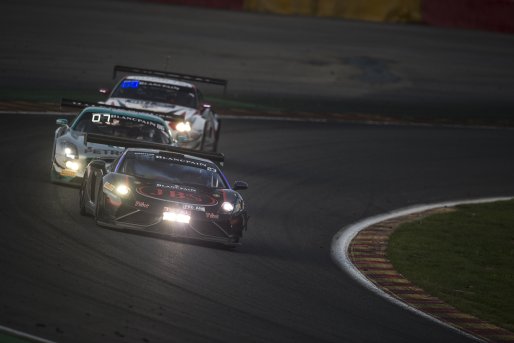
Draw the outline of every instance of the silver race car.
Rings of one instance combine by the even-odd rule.
[[[174,141],[165,120],[158,116],[147,113],[121,109],[117,109],[97,106],[92,106],[84,109],[70,125],[67,119],[57,119],[58,128],[55,133],[51,162],[51,169],[50,176],[52,182],[59,183],[80,185],[86,167],[90,161],[100,159],[110,163],[119,156],[124,149],[120,147],[102,144],[84,143],[84,134],[93,133],[134,139],[169,145],[174,145]],[[81,107],[81,103],[70,100],[62,100],[67,105]]]
[[[191,75],[122,66],[114,66],[113,78],[119,72],[124,72],[134,74],[121,78],[112,91],[105,89],[100,89],[100,93],[109,94],[107,99],[102,103],[109,105],[138,110],[149,110],[175,116],[182,120],[174,120],[167,123],[179,147],[198,150],[211,151],[216,151],[218,143],[221,126],[220,120],[209,104],[205,103],[201,92],[192,82],[206,83],[223,86],[226,91],[227,81],[223,80]]]

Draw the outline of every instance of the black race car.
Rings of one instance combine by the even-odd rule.
[[[248,188],[246,182],[238,181],[231,187],[218,165],[222,163],[224,158],[222,154],[188,150],[167,145],[129,139],[92,134],[85,134],[85,142],[118,146],[127,148],[110,165],[102,160],[93,160],[88,164],[80,191],[80,213],[93,215],[98,225],[114,228],[150,232],[180,237],[218,242],[233,246],[239,245],[243,234],[247,227],[248,217],[243,199],[237,191]]]

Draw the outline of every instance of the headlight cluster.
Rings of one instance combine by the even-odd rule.
[[[59,163],[63,163],[66,169],[74,172],[78,172],[81,167],[79,160],[78,151],[77,147],[73,144],[64,140],[60,145],[56,147],[60,156],[64,155],[64,159]]]
[[[78,162],[74,161],[66,161],[65,166],[66,168],[74,171],[78,171],[80,168],[80,164]]]
[[[243,208],[243,203],[241,199],[236,199],[235,204],[226,201],[222,203],[221,208],[222,211],[229,214],[236,213],[240,212]]]
[[[177,131],[182,132],[190,132],[191,130],[191,126],[189,122],[187,121],[181,122],[183,121],[179,122],[178,122],[175,127]]]
[[[128,186],[121,184],[117,186],[116,189],[115,189],[118,194],[123,196],[128,194],[130,190],[130,188]]]
[[[62,150],[66,158],[73,159],[79,158],[78,157],[78,151],[77,147],[73,144],[68,142],[63,142],[62,145]]]
[[[228,213],[231,213],[234,209],[234,205],[232,203],[228,202],[223,202],[221,206],[222,210]]]

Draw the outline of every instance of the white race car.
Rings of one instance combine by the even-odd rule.
[[[120,79],[112,91],[105,89],[98,90],[103,94],[108,94],[108,98],[103,103],[108,105],[137,110],[147,110],[168,115],[172,118],[168,123],[174,139],[179,147],[207,151],[216,151],[221,127],[221,121],[210,105],[205,103],[201,92],[194,84],[184,81],[199,82],[220,85],[226,88],[227,84],[225,80],[161,71],[122,66],[114,66],[114,78],[118,72],[125,72],[133,74]],[[181,120],[176,120],[178,116]]]
[[[50,177],[52,182],[57,183],[80,185],[86,168],[89,162],[94,159],[100,159],[109,163],[113,161],[123,152],[124,148],[113,146],[92,143],[84,144],[84,138],[85,134],[91,133],[117,137],[134,139],[154,143],[169,145],[175,145],[166,123],[160,116],[130,110],[97,106],[81,106],[82,102],[63,99],[63,106],[85,107],[72,123],[68,123],[68,119],[57,119],[58,128],[55,132],[54,145],[53,145]]]

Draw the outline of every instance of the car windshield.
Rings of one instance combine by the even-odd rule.
[[[163,124],[155,121],[124,115],[89,112],[87,112],[78,118],[78,121],[73,126],[73,130],[80,132],[100,134],[118,137],[136,139],[158,143],[171,144],[171,139]]]
[[[121,172],[130,175],[141,178],[175,184],[193,185],[211,188],[227,188],[227,187],[219,171],[214,164],[202,161],[187,158],[180,154],[164,153],[128,152],[124,160],[121,168]]]
[[[171,84],[130,79],[122,81],[110,97],[128,98],[132,99],[156,102],[171,104],[192,108],[197,108],[197,102],[194,89],[189,87],[183,87]]]

